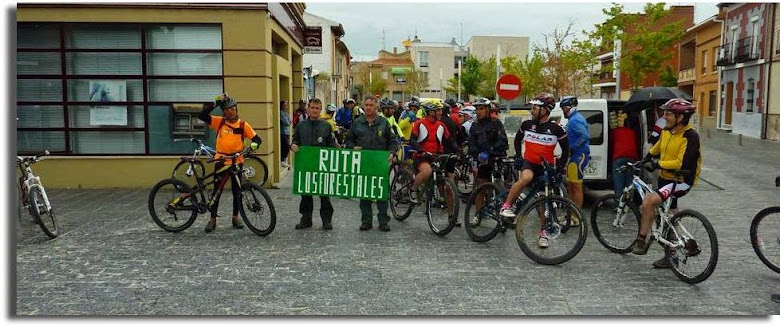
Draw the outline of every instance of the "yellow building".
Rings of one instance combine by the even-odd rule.
[[[150,187],[163,178],[169,177],[180,156],[193,153],[194,147],[190,142],[173,142],[193,135],[213,146],[215,137],[196,117],[199,109],[216,95],[225,92],[239,101],[239,116],[250,123],[263,141],[259,153],[269,168],[269,184],[280,180],[279,103],[283,99],[295,103],[303,97],[302,56],[305,4],[299,3],[186,4],[17,4],[17,152],[21,155],[50,150],[53,156],[35,166],[49,187]]]
[[[703,129],[717,129],[717,111],[720,105],[720,98],[718,94],[719,71],[716,62],[717,53],[719,49],[723,17],[716,15],[688,29],[685,33],[680,44],[680,65],[678,75],[678,87],[692,96],[696,104],[699,126]]]

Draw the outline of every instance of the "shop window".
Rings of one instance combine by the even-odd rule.
[[[158,26],[146,28],[147,38],[147,47],[150,49],[210,49],[217,50],[222,49],[222,45],[221,26],[191,26],[185,25],[181,26],[172,25]]]
[[[716,91],[711,91],[709,92],[708,113],[708,117],[714,117],[716,114],[716,106],[717,100],[716,95]]]
[[[64,114],[62,105],[17,105],[16,119],[17,117],[17,127],[24,128],[28,127],[57,128],[64,127]]]
[[[222,53],[150,53],[147,57],[147,75],[222,75]]]
[[[754,112],[755,86],[755,82],[752,78],[748,80],[747,96],[746,103],[746,113],[750,113]]]
[[[17,79],[17,101],[62,101],[62,82],[58,79]]]
[[[18,51],[17,54],[16,66],[17,70],[17,74],[44,74],[61,75],[61,65],[60,54],[57,52],[30,52]]]
[[[154,80],[148,80],[149,101],[158,102],[189,102],[193,101],[200,102],[209,102],[213,101],[213,96],[222,92],[223,86],[222,80],[202,80],[166,79]]]
[[[108,106],[107,110],[112,110],[108,113],[119,113],[120,117],[115,116],[110,119],[101,117],[101,113],[96,111],[105,109],[96,108],[92,106],[69,106],[69,127],[76,128],[111,127],[111,126],[144,128],[144,115],[143,106]]]
[[[17,35],[17,48],[33,48],[35,49],[60,48],[59,26],[50,24],[22,24],[17,26],[16,37]]]
[[[65,131],[23,131],[17,130],[17,153],[34,153],[36,154],[46,150],[53,152],[63,152],[66,150],[65,143]]]
[[[84,24],[82,25],[69,25],[65,32],[66,40],[66,48],[71,49],[141,49],[141,26],[135,26],[113,25],[91,24]]]
[[[70,139],[70,147],[72,152],[76,154],[135,154],[144,152],[144,131],[72,131]]]
[[[66,59],[67,73],[70,75],[142,75],[141,53],[137,52],[133,53],[117,52],[74,52],[66,54]]]

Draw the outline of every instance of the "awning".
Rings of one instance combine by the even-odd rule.
[[[412,70],[412,68],[410,67],[391,67],[391,74],[396,75],[402,75]]]

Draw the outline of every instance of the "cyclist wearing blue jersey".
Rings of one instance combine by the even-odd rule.
[[[589,145],[590,139],[588,125],[583,115],[579,113],[577,109],[578,101],[576,97],[565,97],[559,104],[565,116],[568,120],[566,127],[566,132],[568,136],[571,153],[567,167],[567,190],[570,198],[578,207],[582,207],[584,198],[583,191],[583,173],[590,159],[590,152]],[[579,222],[572,222],[575,224]]]

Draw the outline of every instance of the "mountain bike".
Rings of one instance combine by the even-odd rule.
[[[19,169],[19,183],[21,194],[22,207],[28,210],[33,219],[41,228],[46,235],[52,239],[56,238],[59,234],[59,227],[56,221],[55,214],[46,192],[40,178],[33,173],[31,166],[51,153],[46,149],[43,153],[30,157],[25,157],[17,156],[16,162]]]
[[[460,152],[457,157],[455,167],[455,171],[453,180],[456,184],[461,195],[462,201],[466,203],[475,186],[475,176],[476,160],[465,152]]]
[[[252,232],[260,236],[266,236],[272,232],[276,223],[276,212],[271,198],[261,185],[247,181],[240,177],[244,172],[240,164],[236,164],[236,159],[251,152],[248,147],[247,150],[232,155],[217,159],[209,159],[208,162],[222,162],[230,160],[231,164],[224,167],[218,171],[202,176],[198,170],[192,170],[196,183],[191,185],[174,178],[165,179],[157,183],[151,190],[148,201],[149,209],[153,221],[164,230],[171,232],[180,232],[191,226],[198,215],[208,212],[222,192],[229,179],[236,185],[240,185],[241,192],[239,199],[232,199],[241,203],[239,212],[244,222]],[[200,159],[183,157],[189,163],[195,164]],[[213,186],[212,196],[207,197],[206,193],[209,186]],[[229,177],[218,178],[218,175],[226,171]]]
[[[486,242],[492,239],[500,232],[505,232],[513,222],[503,218],[498,214],[507,195],[507,191],[518,177],[516,161],[515,157],[496,157],[479,165],[489,167],[491,172],[491,180],[476,187],[471,193],[466,201],[466,206],[464,213],[465,230],[471,239],[476,242]]]
[[[450,154],[443,154],[437,155],[426,152],[419,152],[432,159],[431,164],[434,173],[421,191],[424,198],[423,204],[429,227],[436,235],[441,236],[447,235],[455,226],[459,208],[459,195],[456,184],[446,175],[447,160],[453,159],[456,155]],[[393,217],[401,222],[410,216],[415,204],[411,197],[420,197],[411,190],[414,179],[409,163],[402,162],[391,166],[394,170],[390,190],[389,203]],[[409,153],[418,153],[413,150]]]
[[[205,167],[201,160],[202,155],[210,159],[217,153],[215,149],[206,145],[199,139],[192,137],[189,139],[175,139],[174,142],[189,141],[195,145],[195,149],[192,156],[183,156],[173,170],[172,177],[191,185],[195,183],[194,175],[196,171],[202,176],[206,175]],[[244,159],[244,178],[250,182],[264,186],[268,178],[268,168],[265,162],[259,157],[255,156],[250,153]]]
[[[718,243],[714,228],[704,215],[694,210],[686,209],[673,214],[670,209],[677,184],[672,187],[671,194],[657,209],[656,220],[651,231],[652,237],[665,247],[665,252],[671,263],[671,269],[678,278],[690,284],[698,283],[707,279],[716,268],[718,256]],[[619,167],[618,172],[630,170],[633,174],[632,183],[624,189],[622,196],[618,200],[612,195],[607,195],[598,199],[591,214],[591,222],[594,234],[601,244],[611,251],[617,253],[626,253],[631,252],[633,244],[639,232],[641,217],[640,205],[647,195],[654,192],[640,177],[642,166],[647,162],[642,160]],[[683,170],[666,170],[673,173],[678,180],[690,172]]]
[[[750,227],[750,238],[752,246],[760,260],[767,266],[775,272],[780,273],[780,206],[773,206],[764,209],[757,213],[752,220]],[[775,180],[775,186],[780,188],[780,175]]]
[[[515,217],[516,222],[515,234],[518,245],[524,254],[537,263],[547,265],[555,265],[563,263],[571,259],[578,254],[583,247],[587,237],[587,226],[580,210],[571,200],[563,196],[563,177],[554,164],[549,164],[544,158],[542,161],[543,173],[540,180],[535,183],[534,188],[536,197]],[[538,244],[538,238],[543,231],[548,241],[548,245],[544,248]]]

